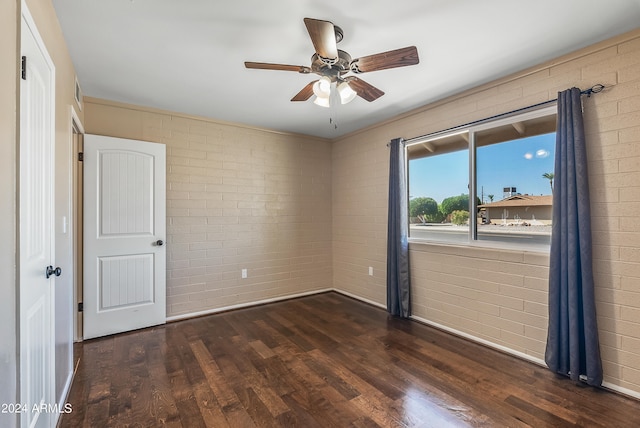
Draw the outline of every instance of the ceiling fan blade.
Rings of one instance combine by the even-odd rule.
[[[357,73],[361,73],[399,67],[414,65],[419,63],[418,53],[415,45],[403,48],[371,55],[355,59],[350,64],[351,71]]]
[[[318,20],[310,18],[303,18],[316,52],[320,57],[328,59],[338,59],[338,54],[334,24],[328,21]]]
[[[293,101],[305,101],[309,99],[314,93],[313,90],[313,86],[316,81],[317,83],[317,80],[316,80],[309,83],[297,94],[290,100]]]
[[[374,101],[383,95],[384,95],[384,92],[361,79],[352,76],[345,79],[348,83],[351,88],[356,92],[358,96],[370,102]]]
[[[279,70],[286,71],[293,71],[298,72],[303,74],[307,74],[311,72],[310,68],[305,66],[301,66],[281,64],[266,63],[256,62],[245,62],[245,67],[251,69]]]

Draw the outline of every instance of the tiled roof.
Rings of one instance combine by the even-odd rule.
[[[552,202],[553,196],[551,195],[534,196],[530,195],[515,195],[496,202],[483,204],[477,206],[480,208],[491,208],[525,206],[552,206]]]

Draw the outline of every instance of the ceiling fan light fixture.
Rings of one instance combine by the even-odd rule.
[[[348,82],[344,81],[337,86],[337,90],[340,96],[341,104],[346,104],[352,101],[358,94],[349,86]]]
[[[330,101],[328,96],[326,97],[324,97],[316,96],[314,103],[315,104],[322,107],[329,108],[330,106]]]
[[[319,80],[314,83],[313,87],[313,91],[316,96],[320,98],[328,98],[330,94],[331,85],[331,81],[327,76],[322,76]]]

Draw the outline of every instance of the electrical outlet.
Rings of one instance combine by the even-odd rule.
[[[368,274],[371,276],[373,276],[373,267],[370,266],[368,269]]]
[[[243,279],[247,278],[247,270],[245,267],[243,270],[242,268],[241,274]]]

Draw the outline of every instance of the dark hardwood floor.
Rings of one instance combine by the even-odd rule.
[[[72,407],[72,413],[62,415],[61,427],[272,427],[406,427],[481,426],[516,427],[533,426],[640,427],[640,402],[604,390],[580,386],[543,368],[415,322],[390,318],[384,311],[335,293],[328,293],[213,315],[86,342],[76,347],[80,360],[68,401]]]

